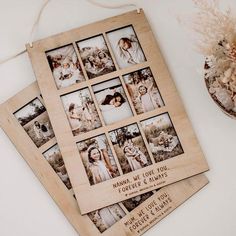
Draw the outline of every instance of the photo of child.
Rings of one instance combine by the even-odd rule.
[[[80,154],[87,174],[91,185],[97,184],[102,182],[116,177],[120,175],[113,155],[107,140],[106,136],[103,134],[96,137],[80,142],[77,144],[78,148]]]
[[[161,96],[151,71],[150,68],[146,68],[131,73],[123,76],[124,81],[125,81],[127,89],[131,98],[137,114],[145,113],[164,106],[164,103]]]
[[[55,80],[56,85],[58,89],[64,88],[80,82],[85,80],[74,48],[73,45],[69,45],[63,47],[46,52],[47,59]]]
[[[147,193],[140,195],[137,196],[126,200],[122,202],[127,210],[130,212],[140,205],[142,203],[145,201],[155,193],[152,192],[147,192]]]
[[[109,132],[110,137],[116,153],[122,170],[124,174],[137,170],[152,164],[152,163],[141,135],[138,127],[136,123],[131,125],[127,126],[117,129],[113,131]]]
[[[75,136],[81,133],[84,133],[100,127],[101,127],[101,122],[95,106],[95,105],[88,88],[87,88],[80,90],[61,96],[61,99],[71,127],[73,135]]]
[[[72,186],[63,160],[62,157],[61,153],[57,144],[56,144],[45,152],[44,151],[43,155],[53,169],[65,185],[66,186],[68,190],[72,189]]]
[[[45,140],[49,140],[50,138],[51,133],[52,135],[50,124],[46,119],[46,122],[42,121],[44,120],[37,119],[39,120],[34,121],[33,128],[34,133],[36,137],[39,141],[41,139]]]
[[[141,63],[146,61],[146,59],[143,52],[137,37],[134,30],[132,26],[128,26],[128,27],[123,28],[107,33],[107,36],[112,48],[116,58],[116,60],[120,68],[125,68],[136,64]]]
[[[89,213],[88,214],[89,217],[101,233],[105,232],[108,229],[117,222],[121,219],[126,215],[122,208],[118,205],[120,204],[115,204]]]
[[[128,101],[121,83],[119,78],[114,78],[116,79],[109,80],[105,82],[100,83],[93,86],[92,87],[96,98],[103,116],[104,120],[106,124],[111,124],[127,118],[133,116],[133,114]]]
[[[116,69],[105,41],[102,35],[100,35],[89,39],[87,39],[77,42],[77,44],[79,51],[89,79],[90,79],[115,71]]]
[[[164,114],[145,120],[141,122],[141,124],[145,133],[145,135],[148,141],[151,151],[156,162],[164,161],[165,160],[174,157],[183,153],[184,153],[180,142],[178,138],[175,130],[168,114],[169,113],[164,113]]]
[[[54,137],[54,132],[53,132],[49,118],[45,108],[38,98],[36,98],[16,112],[15,111],[14,115],[32,140],[38,148],[40,147]]]

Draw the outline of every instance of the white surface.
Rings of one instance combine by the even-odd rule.
[[[139,7],[144,8],[158,42],[160,46],[186,108],[200,142],[210,166],[211,170],[207,175],[211,182],[207,187],[145,234],[149,236],[163,235],[168,236],[197,236],[201,235],[228,236],[236,235],[235,219],[236,215],[236,173],[235,169],[236,163],[235,147],[236,133],[236,121],[225,116],[215,105],[207,93],[203,80],[197,72],[203,63],[203,58],[194,51],[185,30],[176,22],[176,16],[193,12],[193,7],[190,0],[138,0]],[[2,130],[0,130],[0,156],[1,161],[0,182],[1,189],[0,194],[0,236],[45,236],[49,235],[66,236],[77,236],[76,232],[67,221],[56,205],[34,175],[31,170],[23,160]],[[102,9],[91,5],[84,0],[53,0],[45,10],[36,35],[36,39],[42,38],[102,19],[125,12],[127,9],[117,10]],[[31,25],[42,0],[0,0],[0,54],[1,58],[22,49],[29,36]],[[0,66],[1,83],[0,90],[0,102],[4,101],[31,83],[35,80],[27,54]],[[225,5],[229,4],[235,9],[235,0],[220,0]]]

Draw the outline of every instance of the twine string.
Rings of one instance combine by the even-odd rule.
[[[137,10],[138,15],[140,13],[140,9],[135,3],[117,4],[116,5],[106,4],[100,3],[94,0],[86,0],[90,3],[99,7],[103,8],[112,9],[116,9],[130,7],[135,7]],[[33,47],[33,41],[35,32],[37,27],[39,23],[43,12],[48,4],[51,0],[45,0],[38,13],[36,18],[34,22],[30,33],[29,42],[30,47]],[[23,50],[18,52],[5,58],[0,60],[0,65],[5,63],[13,59],[14,59],[23,54],[26,53],[26,49]]]

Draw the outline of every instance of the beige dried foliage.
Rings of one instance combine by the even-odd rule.
[[[213,55],[219,42],[224,39],[231,43],[236,43],[236,19],[233,15],[230,9],[228,9],[225,11],[220,10],[219,4],[219,0],[193,0],[194,4],[196,8],[197,12],[195,16],[191,21],[192,29],[198,34],[197,47],[198,51],[199,51],[205,55]]]

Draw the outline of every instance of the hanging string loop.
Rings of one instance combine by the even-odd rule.
[[[98,6],[102,8],[112,9],[116,9],[130,7],[135,7],[137,10],[138,15],[141,11],[135,3],[129,3],[113,5],[114,4],[105,4],[98,2],[94,0],[86,0],[90,3],[94,5]],[[32,49],[33,46],[33,41],[35,32],[37,27],[39,23],[43,12],[48,4],[51,0],[45,0],[39,11],[35,20],[32,27],[30,34],[29,40],[29,44]],[[9,61],[27,52],[26,51],[25,49],[23,50],[18,52],[5,58],[1,60],[0,61],[0,65]]]

